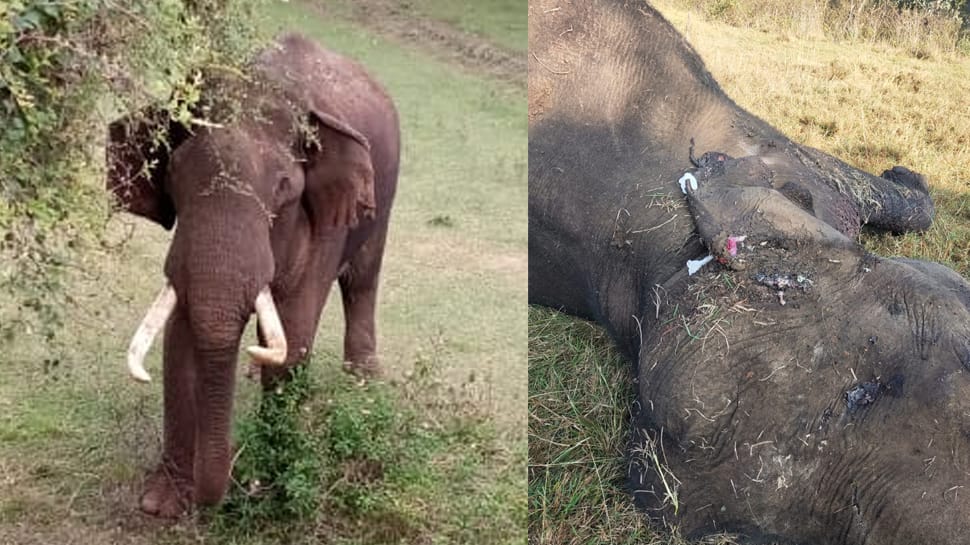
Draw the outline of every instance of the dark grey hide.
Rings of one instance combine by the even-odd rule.
[[[871,256],[855,240],[863,225],[898,233],[928,229],[935,210],[921,175],[897,165],[877,177],[791,140],[735,104],[721,90],[690,45],[644,1],[598,0],[571,2],[531,0],[530,5],[529,142],[529,301],[597,322],[607,329],[634,367],[638,391],[631,434],[630,485],[636,501],[655,522],[679,527],[689,537],[734,531],[744,543],[865,544],[970,544],[970,285],[953,271],[935,263]],[[713,260],[689,277],[686,263],[709,255]],[[658,467],[649,452],[655,451],[665,463]]]

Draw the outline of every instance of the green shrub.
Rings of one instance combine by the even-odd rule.
[[[250,19],[259,0],[10,0],[0,3],[0,233],[0,289],[17,300],[17,315],[0,324],[0,328],[35,329],[51,339],[60,325],[60,309],[71,302],[64,290],[65,274],[77,263],[80,250],[99,250],[112,205],[103,188],[103,144],[107,123],[114,117],[153,101],[190,96],[200,81],[189,76],[210,65],[239,66],[261,41]]]
[[[262,396],[262,400],[238,422],[236,432],[237,453],[230,492],[222,507],[212,515],[210,536],[218,543],[254,539],[292,543],[419,543],[431,534],[447,542],[477,542],[488,532],[495,532],[496,542],[506,542],[524,526],[525,506],[519,471],[524,465],[524,453],[509,453],[499,449],[494,429],[477,415],[467,413],[463,405],[441,397],[436,385],[441,376],[429,366],[397,386],[380,381],[361,383],[333,367],[300,369],[283,389]],[[494,518],[513,521],[509,527],[494,528]]]
[[[363,514],[378,508],[382,499],[382,482],[386,477],[385,473],[394,471],[399,458],[408,455],[397,449],[407,450],[415,445],[399,435],[402,427],[387,392],[377,385],[369,385],[360,391],[346,390],[329,404],[323,427],[323,454],[328,462],[327,479],[330,483],[329,496],[334,506],[354,514]],[[404,439],[398,444],[397,438]]]
[[[283,388],[263,396],[254,413],[246,416],[239,424],[238,435],[239,449],[233,471],[234,488],[222,509],[228,520],[238,521],[246,525],[260,526],[265,522],[280,519],[309,519],[318,507],[322,461],[319,456],[320,438],[308,430],[301,413],[301,407],[318,389],[309,373],[299,367],[290,382]]]

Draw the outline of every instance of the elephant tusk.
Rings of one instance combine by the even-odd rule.
[[[247,352],[253,359],[256,364],[282,365],[285,361],[287,353],[287,340],[281,322],[268,285],[259,292],[255,302],[255,307],[260,329],[268,346],[253,346],[247,347]]]
[[[150,307],[135,333],[128,348],[127,363],[129,372],[134,379],[140,382],[150,382],[151,378],[143,366],[144,359],[158,332],[164,325],[175,308],[177,298],[173,287],[167,283]]]

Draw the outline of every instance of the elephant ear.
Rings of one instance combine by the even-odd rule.
[[[179,124],[171,121],[168,112],[153,106],[142,111],[115,121],[109,125],[107,149],[107,174],[106,187],[114,195],[125,210],[153,221],[168,229],[173,227],[176,215],[173,203],[164,188],[170,153],[189,136],[187,130]]]
[[[847,247],[853,244],[851,240],[835,228],[804,209],[798,202],[793,201],[783,192],[772,188],[771,171],[757,156],[729,160],[719,169],[701,169],[684,174],[694,177],[695,183],[684,183],[689,206],[699,234],[714,255],[730,260],[732,249],[741,236],[749,246],[765,241],[772,241],[783,246],[791,246],[806,242]]]
[[[306,200],[315,223],[323,228],[355,227],[361,218],[372,219],[376,214],[375,182],[369,142],[365,136],[347,123],[333,115],[319,110],[312,110],[309,117],[311,125],[317,130],[306,146]]]

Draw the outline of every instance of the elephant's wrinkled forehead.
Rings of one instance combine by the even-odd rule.
[[[204,128],[175,151],[167,183],[177,202],[180,194],[190,192],[205,196],[219,194],[227,190],[232,193],[257,197],[264,201],[272,196],[272,182],[288,172],[287,167],[295,162],[292,156],[280,143],[268,142],[257,132],[234,127],[222,128]]]
[[[217,175],[244,176],[255,170],[256,166],[253,145],[237,130],[220,128],[203,128],[192,138],[187,141],[174,152],[170,179],[180,182],[188,178],[211,178]]]
[[[817,277],[815,289],[821,306],[829,311],[821,338],[838,341],[822,343],[827,353],[821,364],[830,366],[836,374],[849,370],[852,388],[840,382],[836,391],[847,391],[867,380],[901,399],[879,409],[907,418],[916,418],[917,413],[932,421],[964,422],[970,412],[970,310],[956,291],[968,289],[966,280],[953,278],[943,272],[945,268],[931,263],[870,257],[851,269],[852,275]],[[879,395],[875,398],[878,406],[884,405]],[[899,389],[890,383],[899,381]],[[835,258],[847,262],[842,255]],[[813,360],[807,355],[802,359]]]

